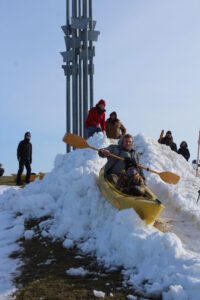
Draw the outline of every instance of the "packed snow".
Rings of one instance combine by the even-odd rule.
[[[134,137],[134,145],[137,151],[141,153],[141,164],[157,171],[170,171],[180,175],[181,179],[177,185],[169,185],[162,181],[159,176],[149,172],[145,172],[147,184],[163,203],[166,207],[160,217],[169,219],[171,223],[170,233],[162,233],[151,225],[147,226],[132,209],[119,211],[110,205],[101,194],[97,186],[96,181],[101,168],[107,160],[99,157],[97,152],[89,149],[78,149],[68,154],[57,155],[54,168],[51,173],[46,174],[42,181],[37,180],[22,189],[17,189],[0,186],[0,222],[1,226],[0,237],[0,297],[14,288],[11,280],[12,274],[20,264],[20,261],[9,259],[9,254],[19,248],[16,240],[23,236],[28,240],[36,234],[32,230],[28,231],[24,229],[24,221],[30,218],[38,218],[49,215],[49,219],[40,223],[40,228],[43,236],[47,236],[53,239],[62,239],[64,247],[69,248],[75,245],[84,253],[92,253],[96,255],[98,262],[104,264],[108,268],[121,267],[124,278],[124,284],[128,284],[138,291],[148,296],[161,294],[164,300],[189,299],[198,300],[200,292],[200,242],[198,238],[200,227],[200,205],[196,204],[200,182],[195,176],[194,168],[182,156],[171,151],[169,147],[159,144],[150,137],[140,134]],[[100,148],[108,146],[111,142],[100,132],[88,140],[91,145]]]
[[[105,297],[105,293],[101,291],[93,290],[93,293],[95,297],[100,298],[104,298]]]

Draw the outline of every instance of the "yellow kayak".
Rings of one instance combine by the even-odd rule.
[[[157,218],[164,208],[163,204],[157,199],[156,195],[152,193],[150,189],[146,187],[146,192],[145,196],[133,196],[126,194],[123,193],[116,189],[104,176],[104,169],[103,167],[100,171],[99,178],[99,186],[102,193],[106,200],[110,202],[112,205],[120,210],[125,209],[133,208],[140,217],[142,219],[146,221],[146,224],[149,224],[153,222]]]

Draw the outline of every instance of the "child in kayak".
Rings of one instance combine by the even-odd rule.
[[[139,175],[139,174],[134,167],[130,167],[126,170],[123,170],[120,174],[120,175],[117,181],[116,188],[122,192],[128,194],[136,196],[144,195],[145,193],[145,182],[141,175]]]

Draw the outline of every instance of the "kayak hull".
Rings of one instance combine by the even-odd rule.
[[[123,193],[116,189],[104,176],[104,168],[102,168],[99,175],[99,187],[103,195],[106,199],[109,202],[115,207],[120,210],[125,209],[133,208],[143,221],[144,219],[146,223],[146,224],[150,224],[154,222],[157,217],[158,219],[158,217],[164,208],[163,204],[159,201],[154,193],[147,187],[146,186],[146,191],[145,196],[134,196],[126,194]]]

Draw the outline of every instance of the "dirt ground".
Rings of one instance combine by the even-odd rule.
[[[102,299],[128,299],[126,295],[133,295],[137,296],[137,299],[161,299],[161,297],[146,297],[142,294],[138,294],[130,288],[123,286],[123,280],[120,269],[116,270],[107,270],[102,266],[97,263],[95,257],[88,255],[83,255],[77,248],[69,249],[63,248],[62,241],[56,241],[52,242],[49,238],[42,238],[38,224],[41,220],[29,220],[26,224],[26,229],[28,230],[32,229],[37,233],[32,239],[26,240],[23,238],[18,241],[21,247],[21,250],[12,254],[11,258],[20,258],[23,264],[13,277],[14,284],[19,289],[15,294],[16,300],[65,300],[97,299],[94,295],[94,290],[105,292],[105,297]],[[66,274],[66,269],[82,267],[90,272],[84,277],[78,276],[70,276]]]

